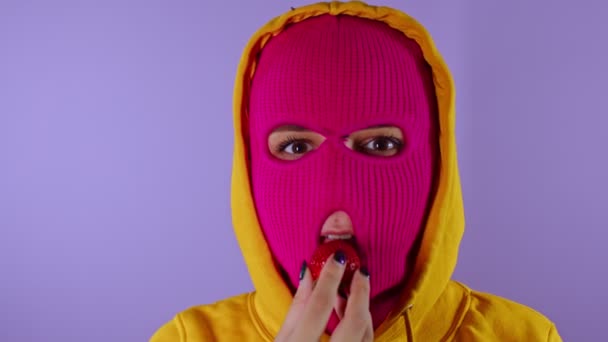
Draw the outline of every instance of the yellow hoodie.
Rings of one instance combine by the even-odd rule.
[[[426,226],[410,284],[404,291],[400,305],[375,331],[375,341],[562,341],[553,323],[539,313],[527,307],[493,295],[474,291],[463,284],[450,280],[456,263],[460,241],[464,230],[464,215],[456,152],[455,125],[455,100],[454,83],[450,73],[427,31],[416,20],[393,8],[371,6],[361,2],[332,2],[314,4],[292,10],[270,21],[255,33],[244,50],[237,72],[234,90],[234,113],[235,141],[232,182],[232,213],[234,229],[252,279],[256,291],[229,298],[212,304],[193,307],[178,314],[155,333],[150,342],[187,341],[272,341],[279,330],[292,300],[292,295],[274,265],[271,253],[262,234],[251,195],[246,153],[247,148],[241,117],[246,114],[248,85],[255,71],[257,54],[271,37],[281,32],[286,25],[324,14],[338,15],[344,14],[382,21],[418,42],[433,71],[439,110],[441,165],[438,188]],[[327,341],[330,336],[324,335],[321,340]]]

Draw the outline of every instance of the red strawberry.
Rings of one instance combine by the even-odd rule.
[[[341,282],[339,290],[343,293],[347,295],[350,293],[350,287],[354,273],[360,266],[360,259],[354,247],[349,242],[338,239],[329,241],[318,246],[314,252],[308,266],[314,281],[318,278],[323,267],[330,256],[339,250],[343,252],[346,258],[346,270]]]

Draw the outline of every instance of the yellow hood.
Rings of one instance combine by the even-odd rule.
[[[410,16],[392,8],[371,6],[359,1],[346,3],[336,2],[324,2],[294,9],[271,20],[253,35],[242,54],[235,81],[233,104],[235,136],[231,199],[233,223],[236,235],[256,290],[254,304],[264,327],[271,336],[277,333],[291,303],[292,295],[275,267],[271,253],[266,243],[257,217],[251,192],[247,156],[247,114],[249,85],[256,68],[256,56],[269,40],[280,32],[289,24],[299,22],[310,17],[327,14],[335,15],[344,14],[381,21],[402,32],[419,44],[427,61],[432,67],[439,111],[441,164],[438,188],[424,233],[411,282],[403,294],[401,309],[392,313],[376,331],[376,335],[386,334],[403,316],[412,327],[418,328],[431,309],[437,311],[438,301],[448,284],[456,264],[459,245],[464,229],[464,216],[460,182],[457,163],[455,131],[455,103],[454,82],[448,69],[425,28]]]

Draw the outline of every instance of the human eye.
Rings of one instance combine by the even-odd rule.
[[[295,160],[300,158],[318,148],[323,142],[325,138],[320,134],[300,126],[286,125],[277,128],[268,136],[268,147],[271,153],[275,158],[285,160]]]
[[[306,139],[300,139],[292,137],[288,137],[278,145],[276,152],[281,153],[285,153],[293,155],[304,154],[308,152],[313,149],[313,147],[310,141]]]
[[[383,135],[379,136],[376,136],[359,141],[355,146],[357,151],[363,153],[370,155],[378,156],[382,156],[386,157],[393,156],[400,152],[403,147],[403,141],[395,136],[389,135]]]

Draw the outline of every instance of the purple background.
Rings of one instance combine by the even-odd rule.
[[[0,341],[143,341],[181,309],[251,290],[251,284],[231,228],[229,202],[229,183],[232,149],[231,101],[233,78],[242,49],[253,32],[271,18],[305,1],[16,1],[1,0],[0,5]],[[608,6],[598,1],[489,1],[382,1],[410,13],[427,26],[455,75],[458,91],[458,139],[468,225],[455,278],[479,290],[492,292],[530,305],[554,319],[565,341],[592,341],[604,336],[608,249],[608,200],[605,92],[608,76],[605,14]]]

